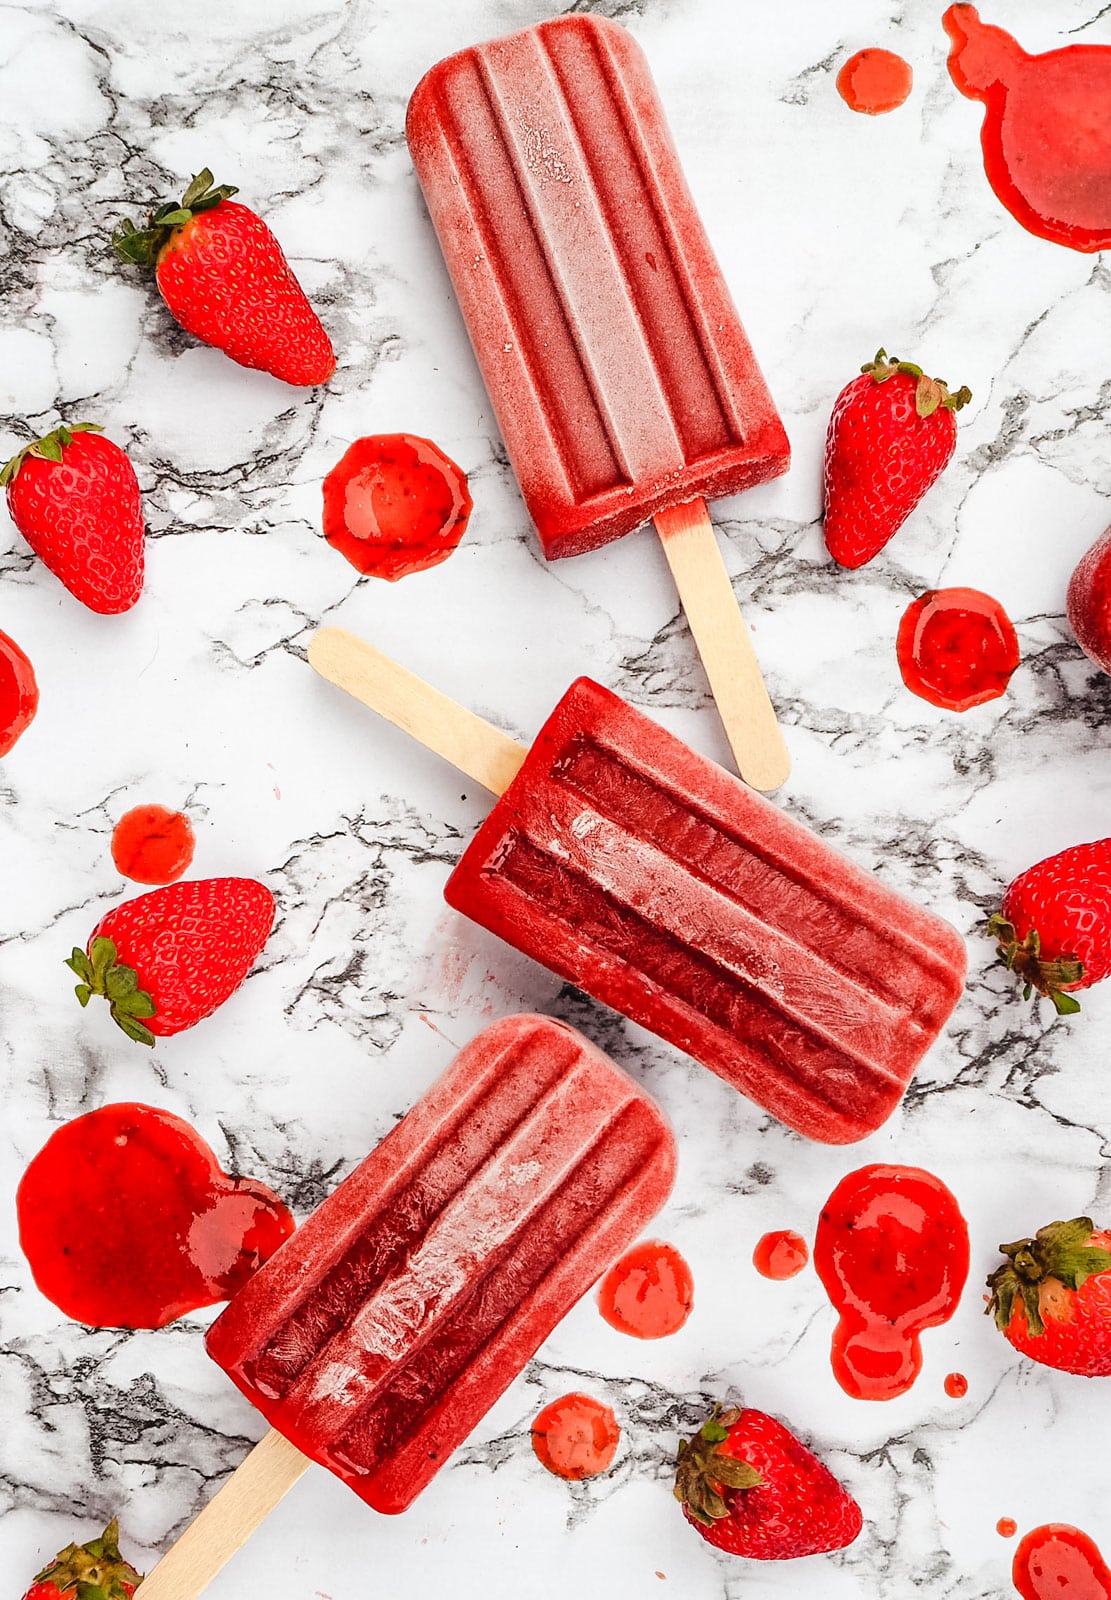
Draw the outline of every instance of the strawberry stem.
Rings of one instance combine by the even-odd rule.
[[[109,999],[111,1017],[125,1034],[134,1041],[153,1046],[156,1037],[141,1019],[155,1016],[157,1008],[150,994],[139,988],[138,976],[135,969],[119,961],[117,947],[112,939],[100,936],[93,939],[88,952],[75,947],[65,963],[79,979],[74,992],[81,1006],[85,1007],[94,994]]]
[[[927,418],[940,408],[957,411],[972,399],[970,388],[962,385],[959,390],[951,393],[944,380],[929,377],[914,363],[887,356],[882,346],[872,361],[863,365],[860,371],[871,375],[877,383],[882,383],[898,372],[914,377],[917,381],[916,392],[916,411],[919,417]]]
[[[70,445],[74,434],[85,431],[99,433],[104,431],[102,426],[88,422],[64,424],[41,438],[25,446],[0,469],[0,487],[6,487],[14,480],[27,457],[32,456],[58,464],[62,461],[64,449]]]
[[[988,1276],[987,1285],[992,1292],[985,1312],[993,1315],[997,1325],[1004,1333],[1009,1328],[1016,1301],[1020,1298],[1025,1308],[1027,1327],[1032,1336],[1039,1337],[1046,1331],[1041,1312],[1041,1287],[1052,1279],[1075,1292],[1089,1277],[1111,1269],[1111,1252],[1091,1244],[1094,1226],[1091,1218],[1081,1217],[1065,1222],[1056,1222],[1039,1229],[1036,1236],[998,1247],[1007,1260]]]
[[[1054,957],[1043,956],[1039,932],[1032,927],[1021,941],[1013,924],[999,912],[988,920],[984,933],[998,942],[997,958],[1000,964],[1017,974],[1023,985],[1023,999],[1030,999],[1034,992],[1050,999],[1059,1015],[1070,1015],[1080,1012],[1080,1003],[1064,989],[1080,982],[1084,975],[1084,964],[1073,954],[1064,954]]]
[[[118,1541],[118,1520],[114,1517],[100,1537],[80,1546],[73,1542],[57,1555],[52,1563],[38,1573],[35,1582],[53,1585],[59,1595],[76,1595],[82,1600],[125,1600],[142,1582],[142,1576],[121,1557]]]
[[[697,1434],[679,1443],[674,1495],[686,1508],[693,1519],[706,1526],[729,1515],[727,1492],[755,1487],[763,1481],[761,1474],[742,1459],[721,1452],[719,1447],[729,1439],[730,1430],[740,1417],[740,1411],[734,1407],[724,1411],[718,1405]]]
[[[215,185],[212,172],[207,167],[193,177],[181,200],[165,203],[150,212],[144,229],[125,219],[113,233],[112,242],[119,257],[129,264],[150,268],[155,266],[161,251],[176,229],[185,225],[197,215],[215,207],[239,191],[235,185]]]

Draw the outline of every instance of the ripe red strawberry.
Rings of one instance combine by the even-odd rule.
[[[1068,991],[1086,988],[1111,974],[1111,842],[1110,838],[1067,848],[1025,870],[1007,887],[1000,912],[990,918],[986,931],[998,941],[1000,961],[1022,979],[1024,999],[1036,992],[1051,999],[1059,1015],[1075,1013],[1081,1008]]]
[[[1111,673],[1111,528],[1083,556],[1071,576],[1067,594],[1067,609],[1068,619],[1079,644],[1088,657],[1105,672]]]
[[[220,878],[176,882],[125,902],[110,911],[94,929],[85,952],[76,948],[66,963],[80,980],[74,991],[83,1008],[94,993],[109,999],[112,1018],[132,1040],[152,1045],[156,1036],[170,1036],[190,1027],[212,1013],[243,983],[270,933],[274,916],[274,899],[266,886],[247,878]]]
[[[956,438],[955,412],[972,398],[967,386],[951,394],[943,381],[926,377],[917,365],[887,357],[883,348],[839,394],[834,404],[827,433],[824,469],[824,532],[828,551],[840,565],[856,569],[872,559],[889,541],[951,459]]]
[[[675,1491],[687,1518],[709,1543],[730,1553],[760,1560],[780,1560],[841,1549],[854,1541],[862,1529],[861,1508],[825,1467],[786,1427],[761,1411],[717,1408],[698,1434],[680,1444]]]
[[[293,385],[318,385],[332,377],[336,363],[331,341],[287,263],[274,234],[252,210],[229,199],[238,189],[228,185],[214,186],[212,172],[206,169],[194,177],[180,203],[170,201],[151,212],[144,230],[125,220],[112,239],[120,258],[132,264],[155,268],[157,284],[167,306],[180,325],[197,338],[224,351],[242,366],[264,370]]]
[[[987,1280],[991,1295],[988,1308],[1002,1332],[1017,1350],[1044,1365],[1088,1377],[1111,1376],[1111,1232],[1095,1231],[1092,1219],[1084,1217],[1065,1222],[1055,1222],[1037,1231],[1037,1236],[999,1247],[1007,1259]]]
[[[0,484],[6,486],[8,507],[16,527],[42,561],[81,602],[97,613],[118,614],[133,607],[142,591],[144,560],[144,528],[138,482],[128,456],[93,423],[65,424],[17,453],[0,471]]]
[[[32,663],[20,646],[6,634],[0,631],[0,757],[7,755],[33,720],[38,707],[39,693]]]
[[[26,1592],[22,1600],[129,1600],[143,1580],[141,1575],[121,1557],[118,1542],[118,1521],[113,1519],[100,1537],[81,1546],[71,1544],[59,1553],[53,1562],[40,1572],[31,1588]]]

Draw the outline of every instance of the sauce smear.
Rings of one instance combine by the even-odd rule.
[[[20,1241],[40,1291],[74,1321],[98,1327],[157,1328],[199,1307],[229,1299],[295,1229],[289,1210],[271,1190],[255,1180],[228,1176],[191,1125],[169,1112],[139,1104],[115,1104],[79,1117],[58,1129],[26,1169],[17,1194]]]
[[[753,1253],[753,1265],[760,1274],[769,1279],[780,1281],[793,1277],[805,1267],[809,1259],[809,1251],[805,1238],[790,1229],[766,1233],[758,1242]]]
[[[860,50],[845,62],[837,75],[836,86],[840,96],[853,111],[870,115],[886,113],[903,105],[913,88],[913,74],[909,63],[899,55],[882,48],[871,47]]]
[[[962,586],[928,592],[912,603],[901,620],[897,638],[897,659],[906,688],[933,705],[960,712],[1002,696],[1021,659],[1015,630],[999,602],[980,591]]]
[[[1069,1525],[1051,1524],[1036,1528],[1024,1536],[1016,1550],[1012,1570],[1013,1583],[1024,1600],[1111,1600],[1111,1574],[1098,1548],[1088,1535]]]
[[[959,1399],[965,1397],[968,1391],[968,1380],[963,1374],[954,1372],[947,1375],[944,1381],[944,1390],[947,1396],[954,1399]]]
[[[120,818],[113,832],[111,848],[114,863],[121,875],[144,885],[163,886],[180,878],[192,862],[195,846],[195,836],[188,817],[183,812],[173,811],[159,805],[151,804],[132,808]]]
[[[603,1278],[598,1294],[598,1302],[603,1318],[619,1331],[643,1339],[661,1338],[675,1332],[684,1325],[693,1307],[693,1278],[689,1266],[674,1246],[658,1241],[649,1241],[633,1247]]]
[[[570,1481],[578,1481],[605,1471],[612,1463],[620,1437],[620,1430],[612,1410],[600,1402],[582,1393],[572,1393],[552,1402],[541,1410],[532,1425],[531,1434],[533,1449],[540,1462],[553,1474]]]
[[[949,1319],[957,1308],[969,1269],[968,1228],[952,1194],[939,1180],[921,1169],[873,1164],[850,1174],[836,1188],[821,1213],[814,1243],[814,1266],[839,1316],[830,1351],[834,1374],[842,1388],[854,1398],[886,1401],[910,1389],[921,1368],[920,1333]]]
[[[405,433],[363,437],[354,443],[325,479],[323,521],[325,539],[362,573],[392,581],[439,564],[450,556],[464,535],[472,505],[466,478],[460,468],[429,440]]]

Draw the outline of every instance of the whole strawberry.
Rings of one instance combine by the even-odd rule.
[[[1111,973],[1111,842],[1110,838],[1068,848],[1029,867],[1013,881],[1004,894],[1001,911],[990,918],[986,932],[998,941],[999,960],[1021,978],[1025,999],[1036,992],[1050,999],[1059,1014],[1073,1014],[1081,1009],[1071,992],[1101,981]]]
[[[1049,1224],[1032,1237],[999,1247],[1007,1259],[987,1280],[991,1295],[988,1308],[1002,1332],[1017,1350],[1044,1365],[1088,1377],[1111,1376],[1111,1232],[1095,1230],[1090,1217]]]
[[[220,349],[243,366],[263,370],[288,383],[305,386],[325,383],[335,370],[335,355],[327,334],[291,270],[275,237],[256,213],[229,198],[239,191],[232,185],[214,185],[212,173],[206,169],[194,177],[180,202],[169,202],[152,211],[143,230],[126,220],[112,237],[117,253],[128,263],[153,268],[165,304],[182,327],[201,340]]]
[[[861,1508],[825,1467],[784,1425],[756,1409],[717,1409],[697,1434],[680,1444],[675,1491],[687,1518],[709,1543],[729,1553],[760,1560],[781,1560],[836,1550],[851,1544],[862,1530]]]
[[[1089,548],[1072,573],[1067,592],[1067,616],[1077,641],[1087,656],[1105,672],[1111,673],[1111,528]]]
[[[71,1544],[59,1553],[53,1562],[40,1572],[31,1588],[26,1592],[22,1600],[129,1600],[143,1580],[141,1575],[121,1557],[118,1542],[118,1521],[113,1519],[100,1537],[81,1546]]]
[[[62,426],[21,450],[0,471],[0,483],[6,487],[8,508],[18,530],[39,557],[77,599],[98,614],[118,614],[133,607],[142,591],[144,564],[144,528],[139,487],[133,467],[123,450],[103,435],[98,425],[86,422]]]
[[[845,568],[860,568],[884,548],[953,456],[956,437],[955,413],[972,398],[967,386],[951,394],[943,381],[925,376],[917,365],[887,357],[883,348],[839,394],[834,404],[827,433],[824,467],[824,537],[831,556]]]
[[[108,998],[113,1018],[129,1038],[152,1046],[155,1036],[170,1036],[191,1027],[217,1009],[244,982],[272,928],[275,902],[267,887],[244,877],[174,882],[115,907],[94,929],[85,952],[76,948],[66,963],[80,980],[74,992],[84,1008],[93,994]]]

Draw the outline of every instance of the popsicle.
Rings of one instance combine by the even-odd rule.
[[[567,691],[528,751],[350,634],[323,628],[308,647],[314,669],[438,751],[501,797],[457,866],[444,890],[448,902],[554,972],[694,1057],[793,1129],[822,1143],[853,1143],[878,1128],[896,1107],[918,1063],[938,1035],[961,994],[966,963],[963,942],[952,926],[876,880],[807,829],[598,684],[581,678]]]
[[[594,15],[570,15],[455,54],[429,70],[412,95],[406,123],[411,154],[510,458],[546,555],[553,559],[591,550],[654,519],[742,775],[758,788],[775,788],[788,775],[789,759],[706,511],[705,498],[733,494],[783,473],[789,464],[789,444],[685,182],[643,52],[623,27]]]
[[[145,1581],[145,1600],[192,1600],[312,1460],[328,1468],[379,1512],[401,1512],[420,1493],[562,1318],[659,1209],[671,1188],[675,1166],[674,1138],[653,1100],[584,1037],[555,1019],[525,1014],[494,1023],[469,1043],[422,1099],[234,1298],[206,1335],[207,1350],[276,1429],[263,1440]]]

